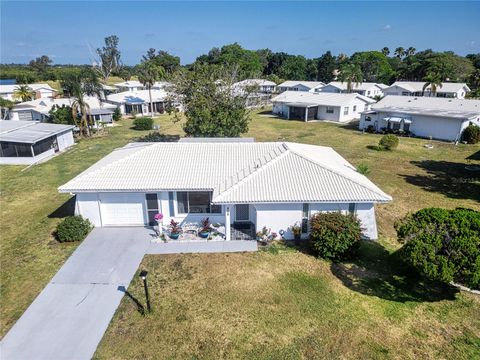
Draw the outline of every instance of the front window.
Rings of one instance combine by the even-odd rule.
[[[182,214],[190,213],[193,214],[221,213],[221,205],[211,205],[211,192],[205,192],[199,191],[197,192],[177,192],[177,213]]]
[[[309,211],[309,205],[308,203],[304,203],[302,207],[302,217],[301,230],[304,234],[308,233],[308,229]]]
[[[332,107],[328,107],[327,105],[326,112],[326,113],[333,114],[334,112],[334,108]]]
[[[344,115],[348,115],[349,111],[349,107],[345,107],[344,110]]]
[[[353,112],[356,112],[357,107],[355,104],[353,107]]]

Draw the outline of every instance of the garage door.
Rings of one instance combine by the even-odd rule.
[[[144,206],[145,200],[145,195],[141,193],[140,194],[134,193],[107,193],[103,194],[100,194],[100,205],[102,222],[103,226],[130,226],[134,225],[143,226],[145,223],[145,210]]]

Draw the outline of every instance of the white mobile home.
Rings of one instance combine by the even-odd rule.
[[[54,97],[56,93],[55,89],[54,89],[47,84],[43,83],[37,84],[25,84],[30,88],[34,94],[34,99],[46,98],[50,98]],[[18,89],[19,85],[17,84],[10,85],[0,85],[0,97],[9,100],[13,101],[19,99],[15,99],[14,94],[17,89]]]
[[[444,82],[439,88],[438,86],[434,95],[430,85],[424,89],[425,82],[416,82],[398,81],[383,90],[384,95],[403,96],[415,96],[453,98],[464,99],[466,94],[470,91],[469,87],[464,83],[456,83]]]
[[[142,226],[155,224],[154,218],[157,213],[163,213],[164,224],[173,219],[183,224],[200,221],[203,217],[209,217],[211,222],[224,225],[226,241],[232,239],[232,229],[250,229],[252,236],[266,226],[276,233],[284,233],[287,240],[292,238],[291,226],[300,223],[304,225],[304,237],[308,232],[308,218],[319,211],[335,211],[356,213],[364,229],[364,236],[371,239],[377,238],[374,204],[392,201],[391,197],[383,192],[331,148],[293,143],[277,142],[262,143],[229,141],[222,142],[133,143],[116,150],[58,189],[61,193],[76,193],[76,213],[87,218],[96,226]]]
[[[125,91],[120,93],[112,94],[107,96],[106,102],[118,106],[122,114],[135,114],[140,115],[147,114],[151,114],[150,105],[150,96],[148,90],[139,90],[137,91]],[[165,90],[152,89],[151,93],[154,113],[163,113],[165,110],[165,104],[167,100],[168,94]]]
[[[358,94],[347,94],[325,93],[321,92],[317,93],[288,91],[277,96],[272,99],[273,107],[272,113],[289,120],[301,120],[305,121],[314,120],[326,120],[340,122],[347,122],[359,118],[362,112],[369,109],[370,105],[376,101]]]
[[[233,84],[233,88],[238,88],[240,89],[250,87],[254,87],[256,88],[258,93],[270,94],[274,92],[276,87],[276,83],[268,80],[262,79],[246,79],[244,80]]]
[[[324,85],[325,87],[325,83],[316,81],[286,81],[282,83],[277,87],[277,88],[279,92],[292,91],[315,92],[320,91],[320,90]]]
[[[380,101],[372,106],[370,111],[363,112],[359,126],[361,130],[370,128],[376,131],[381,131],[385,130],[403,132],[408,132],[415,136],[451,141],[456,141],[460,140],[463,130],[471,123],[480,126],[480,100],[453,99],[443,98],[419,97],[387,96]]]
[[[352,84],[352,92],[372,98],[379,96],[383,96],[383,89],[388,87],[386,85],[377,83],[369,82],[362,82],[364,83]],[[348,91],[346,82],[334,81],[329,83],[320,89],[321,92],[340,93],[347,93]]]
[[[25,165],[33,164],[51,157],[55,154],[63,151],[74,144],[73,131],[74,126],[68,125],[59,125],[55,124],[41,123],[34,121],[20,121],[0,120],[0,164]]]

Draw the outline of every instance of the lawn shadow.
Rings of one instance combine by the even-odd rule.
[[[126,286],[118,286],[117,290],[122,292],[135,304],[137,312],[138,311],[143,317],[145,314],[145,310],[144,306],[140,303],[140,301],[133,296],[125,287]]]
[[[274,115],[272,111],[273,110],[263,110],[257,113],[260,115]]]
[[[473,160],[480,161],[480,150],[472,154],[468,157],[465,159],[469,160]]]
[[[411,161],[410,163],[425,171],[426,175],[416,174],[418,175],[401,175],[409,183],[422,188],[427,191],[440,193],[451,198],[480,200],[480,171],[470,171],[465,163],[458,163],[446,161],[423,160],[421,161]]]
[[[48,215],[48,218],[64,218],[68,216],[74,216],[75,212],[75,196],[72,196],[58,208]]]
[[[431,281],[422,277],[402,260],[400,256],[400,251],[389,252],[382,245],[375,241],[362,241],[357,258],[349,263],[332,263],[331,268],[332,273],[347,287],[352,290],[367,295],[374,296],[391,301],[402,302],[412,301],[417,302],[433,302],[443,300],[454,300],[459,290],[447,284]]]

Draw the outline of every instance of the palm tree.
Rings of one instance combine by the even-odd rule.
[[[383,55],[388,56],[390,53],[390,51],[388,47],[383,47],[381,51]]]
[[[14,102],[11,101],[0,97],[0,117],[3,121],[4,120],[6,119],[8,114],[14,106],[15,105]]]
[[[144,61],[139,65],[138,76],[139,81],[147,88],[149,92],[150,108],[150,113],[152,117],[154,113],[153,108],[153,103],[152,99],[151,90],[156,81],[164,77],[165,71],[163,67],[155,65],[152,61],[146,60],[148,61]]]
[[[92,69],[88,68],[89,69],[84,69],[78,72],[68,74],[61,82],[63,87],[74,99],[71,106],[72,110],[72,115],[76,123],[79,115],[80,115],[80,120],[77,124],[82,134],[86,136],[90,136],[90,127],[91,123],[90,119],[90,108],[86,100],[86,96],[93,96],[100,97],[102,87],[97,74]]]
[[[399,58],[402,58],[405,54],[405,49],[402,47],[397,47],[395,50],[394,54]]]
[[[14,91],[12,96],[16,99],[20,99],[23,102],[33,100],[31,99],[35,97],[35,92],[27,85],[18,85]]]
[[[347,83],[347,93],[351,93],[353,88],[352,83],[357,85],[363,81],[363,74],[359,66],[354,64],[345,64],[341,66],[340,71],[338,78],[342,83],[345,82]]]
[[[406,53],[405,51],[406,56],[411,56],[415,54],[416,50],[414,47],[409,47],[406,51]]]
[[[423,96],[426,89],[429,85],[431,88],[431,92],[432,96],[436,96],[437,88],[441,88],[442,86],[442,80],[440,75],[436,73],[432,72],[431,72],[426,75],[424,79],[425,83],[422,90],[422,96]]]

